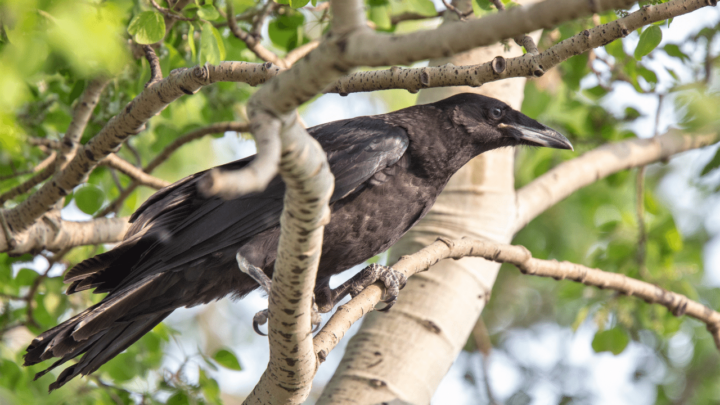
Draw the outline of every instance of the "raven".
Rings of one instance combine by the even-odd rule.
[[[109,293],[102,301],[34,339],[25,353],[25,365],[32,365],[54,357],[61,358],[47,369],[37,374],[36,379],[72,358],[85,354],[78,362],[64,370],[49,389],[57,389],[79,374],[87,375],[128,347],[179,307],[190,307],[231,295],[240,298],[259,286],[249,275],[238,270],[236,255],[244,257],[246,263],[272,277],[280,231],[279,225],[285,187],[279,176],[275,177],[265,190],[229,200],[203,196],[196,187],[205,172],[199,172],[154,193],[130,218],[131,226],[124,240],[111,250],[81,262],[66,273],[65,281],[70,283],[67,294],[94,288],[94,293]],[[388,114],[341,120],[309,128],[308,132],[324,147],[335,182],[335,188],[331,200],[331,221],[325,226],[321,258],[316,280],[315,295],[320,311],[327,312],[348,293],[354,294],[379,279],[388,286],[388,306],[392,305],[404,281],[390,267],[370,266],[336,289],[329,289],[330,278],[388,249],[427,213],[451,176],[472,158],[486,151],[507,146],[528,145],[572,149],[570,142],[559,133],[514,110],[499,100],[469,93],[454,96],[431,104],[414,106]],[[220,166],[220,170],[235,170],[245,167],[253,156]]]

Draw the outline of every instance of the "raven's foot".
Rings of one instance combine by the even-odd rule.
[[[240,270],[248,275],[255,280],[266,293],[269,297],[272,284],[271,279],[259,268],[249,263],[246,258],[237,253],[236,258]],[[253,328],[256,333],[262,336],[268,336],[264,333],[259,329],[260,325],[266,324],[269,318],[269,313],[267,308],[255,314],[253,318]],[[313,301],[311,318],[312,332],[313,334],[318,328],[322,320],[317,306]]]
[[[349,293],[353,298],[369,286],[378,281],[382,281],[386,288],[384,301],[387,305],[379,311],[388,311],[395,303],[399,294],[399,290],[406,286],[407,278],[403,273],[396,270],[391,267],[377,264],[372,264],[362,270],[352,278],[336,288],[331,290],[327,288],[316,291],[316,301],[319,307],[320,312],[329,312]]]

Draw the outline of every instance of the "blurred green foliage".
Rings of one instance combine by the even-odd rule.
[[[138,44],[155,44],[164,78],[174,69],[225,60],[259,61],[243,42],[231,35],[225,24],[225,1],[232,1],[237,15],[257,13],[263,5],[253,0],[195,1],[175,12],[190,21],[172,20],[143,0],[3,0],[0,9],[0,194],[20,185],[47,156],[46,152],[27,143],[28,136],[59,140],[71,121],[72,111],[88,82],[101,75],[111,78],[81,139],[85,143],[142,91],[151,74]],[[241,370],[244,361],[225,348],[197,353],[202,361],[183,359],[180,368],[168,371],[161,366],[176,332],[162,324],[88,378],[75,380],[49,395],[45,391],[59,370],[32,382],[34,374],[47,366],[21,367],[23,349],[32,337],[102,299],[88,292],[65,296],[59,269],[51,271],[52,253],[15,257],[0,253],[0,403],[19,404],[222,403],[220,389],[215,377],[218,369]],[[673,95],[680,123],[689,130],[717,130],[720,100],[702,73],[717,71],[718,56],[707,55],[711,69],[691,58],[717,36],[717,28],[701,30],[688,44],[661,44],[663,23],[644,28],[633,50],[616,40],[594,55],[577,55],[526,86],[523,111],[568,135],[580,154],[603,143],[636,137],[630,126],[644,117],[633,107],[613,116],[603,103],[618,84],[629,84],[635,92],[645,95]],[[669,209],[656,195],[656,187],[668,170],[661,166],[648,171],[641,204],[646,232],[642,264],[638,252],[639,229],[634,172],[621,172],[579,191],[535,220],[517,236],[515,243],[527,246],[536,257],[568,260],[647,280],[719,309],[720,299],[715,289],[703,286],[702,249],[708,237],[701,229],[693,234],[681,234]],[[516,269],[503,267],[485,316],[495,347],[501,351],[509,332],[551,322],[574,329],[593,321],[598,331],[591,346],[598,352],[622,353],[631,340],[652,348],[666,368],[664,379],[656,383],[659,403],[670,403],[684,397],[697,404],[720,400],[718,356],[710,336],[698,322],[672,316],[665,308],[574,283],[522,276]],[[141,168],[182,134],[214,122],[244,119],[244,105],[254,90],[243,84],[219,83],[175,102],[151,120],[146,131],[133,138],[117,153]],[[320,36],[327,29],[328,15],[321,10],[310,11],[307,7],[319,5],[316,0],[279,0],[268,18],[265,46],[281,55]],[[431,0],[366,0],[367,16],[378,31],[409,32],[440,22]],[[131,180],[101,165],[64,201],[90,217],[116,199]],[[152,174],[171,182],[217,163],[208,136],[180,149]],[[571,156],[544,149],[518,151],[517,186],[523,186]],[[591,19],[580,19],[546,32],[539,46],[543,49],[593,26]],[[697,74],[691,81],[682,81],[673,68],[648,63],[649,58],[661,52]],[[59,264],[63,269],[109,248],[86,246],[66,252]],[[685,363],[673,362],[670,338],[687,335],[692,354]],[[140,187],[119,206],[118,215],[129,215],[154,191]],[[412,104],[416,96],[400,90],[380,94],[390,110]],[[488,0],[473,0],[473,9],[480,15],[497,12]],[[701,172],[709,178],[720,165],[720,152]],[[238,18],[240,29],[251,30],[252,18]],[[600,15],[601,24],[618,18],[614,12]],[[411,14],[428,19],[399,21],[398,16]],[[7,209],[27,197],[27,193],[5,203]],[[186,369],[197,366],[197,378],[188,379]],[[582,86],[583,80],[596,76],[596,85]],[[639,364],[637,377],[648,373]],[[166,1],[157,1],[161,7],[170,7]]]

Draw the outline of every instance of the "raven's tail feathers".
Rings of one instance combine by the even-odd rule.
[[[48,368],[36,374],[35,379],[39,378],[60,365],[84,353],[82,359],[77,363],[65,369],[49,387],[51,391],[60,387],[78,375],[88,375],[131,345],[167,317],[172,311],[140,317],[128,322],[120,322],[82,341],[75,341],[72,336],[72,332],[77,326],[93,308],[92,307],[79,315],[44,333],[34,340],[28,348],[25,357],[25,366],[32,365],[53,357],[62,357]]]
[[[175,307],[160,307],[152,305],[153,289],[159,283],[152,283],[162,276],[158,273],[112,294],[99,303],[89,308],[76,316],[45,332],[32,341],[24,357],[26,366],[35,364],[54,357],[60,357],[58,361],[45,370],[37,374],[38,378],[58,366],[80,355],[85,354],[78,363],[67,368],[50,387],[51,390],[58,388],[78,374],[87,375],[128,347],[169,315]]]

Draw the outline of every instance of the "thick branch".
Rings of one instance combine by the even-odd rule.
[[[343,56],[344,61],[353,66],[373,66],[406,65],[419,60],[448,56],[477,47],[490,45],[500,40],[510,38],[542,28],[549,28],[562,22],[616,8],[625,8],[635,2],[631,0],[547,0],[528,6],[514,7],[506,12],[493,14],[482,18],[455,25],[451,24],[441,26],[434,30],[421,31],[403,35],[394,35],[369,32],[351,36],[348,40],[347,49]],[[376,43],[384,43],[382,48],[377,48]]]
[[[259,382],[244,403],[254,403],[258,402],[270,404],[301,403],[307,398],[317,366],[312,337],[311,314],[313,292],[321,252],[324,226],[330,220],[329,199],[333,192],[334,180],[321,147],[298,122],[294,113],[287,117],[293,123],[283,125],[282,138],[282,158],[280,164],[280,172],[287,187],[281,221],[281,233],[269,301],[269,317],[268,336],[270,344],[270,361]],[[261,131],[276,131],[278,119],[258,113],[253,120],[256,137]]]
[[[527,54],[515,58],[507,59],[500,57],[493,61],[478,65],[466,66],[449,65],[408,69],[397,67],[382,70],[358,72],[344,77],[327,88],[324,92],[343,94],[391,89],[405,89],[413,93],[425,88],[467,85],[477,87],[489,82],[515,77],[538,77],[561,62],[571,57],[601,46],[627,35],[639,27],[685,14],[709,5],[705,0],[675,0],[656,6],[646,6],[625,17],[583,32],[559,43],[540,53],[532,52],[533,42],[520,37],[522,45],[531,48]]]
[[[626,295],[636,296],[648,302],[662,305],[669,309],[675,316],[688,315],[705,323],[715,339],[716,346],[720,349],[720,313],[682,295],[665,290],[657,286],[616,273],[611,273],[568,262],[562,262],[534,259],[525,247],[501,244],[492,242],[467,239],[457,240],[448,240],[442,239],[409,256],[405,256],[392,267],[409,277],[415,274],[426,270],[441,260],[468,257],[481,257],[491,261],[516,265],[525,274],[561,279],[567,279],[588,285],[620,292]],[[317,353],[324,352],[324,356],[333,349],[351,326],[364,315],[373,310],[383,296],[383,287],[380,283],[376,283],[339,308],[314,339]]]
[[[245,403],[291,404],[304,402],[308,395],[318,364],[311,333],[312,298],[322,246],[324,225],[329,221],[330,215],[328,204],[334,188],[334,179],[329,167],[326,156],[318,142],[309,135],[298,121],[295,107],[314,95],[343,72],[332,58],[338,51],[337,41],[332,39],[333,34],[352,31],[364,23],[361,0],[332,0],[331,5],[335,18],[330,36],[312,54],[313,63],[308,63],[310,58],[302,59],[287,72],[273,79],[273,83],[260,89],[249,101],[248,110],[253,134],[258,142],[268,141],[281,135],[281,152],[266,158],[270,160],[280,157],[279,171],[286,185],[283,212],[281,218],[281,232],[269,303],[269,325],[270,361],[259,382]],[[263,158],[259,151],[257,160]]]
[[[716,142],[720,139],[719,134],[695,135],[682,134],[677,130],[672,130],[665,134],[651,139],[635,139],[603,146],[586,153],[580,157],[561,164],[517,191],[517,211],[518,215],[513,229],[517,232],[538,215],[581,188],[619,171],[648,164],[659,160],[666,159],[681,152],[706,146]]]
[[[56,251],[78,246],[120,242],[130,225],[125,218],[101,218],[89,221],[81,222],[68,221],[62,220],[57,212],[52,212],[43,216],[43,220],[36,222],[23,233],[11,240],[10,245],[8,245],[4,232],[0,232],[0,251],[13,255],[18,255],[26,253],[35,253],[45,250]]]

